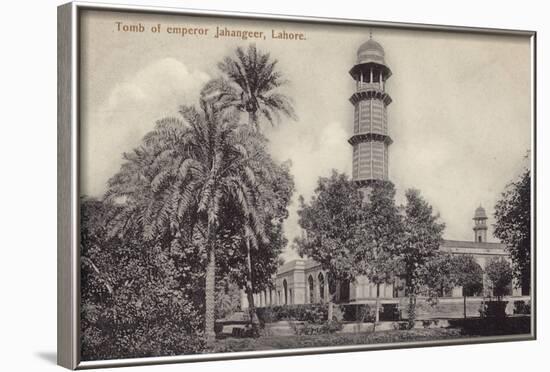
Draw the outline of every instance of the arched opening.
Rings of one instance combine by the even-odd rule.
[[[324,302],[325,298],[325,282],[324,275],[321,273],[320,272],[318,276],[319,286],[319,298],[321,302]]]
[[[310,274],[308,278],[309,297],[309,303],[313,303],[314,301],[314,281],[312,276]]]
[[[344,280],[340,282],[340,286],[339,301],[342,302],[349,302],[350,298],[350,281],[348,280]]]
[[[373,82],[379,83],[381,80],[382,74],[381,76],[381,71],[377,70],[374,70],[373,73],[373,80],[374,80]]]
[[[283,281],[284,300],[284,304],[287,305],[288,303],[288,287],[286,279],[284,280]]]

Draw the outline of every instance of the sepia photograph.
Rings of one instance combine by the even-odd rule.
[[[78,14],[78,284],[78,353],[83,362],[174,356],[223,355],[242,352],[265,357],[278,350],[310,353],[534,339],[534,283],[534,148],[533,41],[530,32],[493,32],[299,20],[116,10],[89,7]]]

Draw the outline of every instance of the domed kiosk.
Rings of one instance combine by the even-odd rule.
[[[372,68],[374,73],[382,73],[382,80],[384,81],[392,75],[391,70],[385,61],[385,52],[381,44],[380,44],[371,38],[358,48],[356,65],[350,70],[350,74],[357,80],[361,72],[368,72]]]

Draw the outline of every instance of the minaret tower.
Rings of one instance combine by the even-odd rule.
[[[475,211],[474,218],[473,216],[474,224],[473,230],[474,232],[474,238],[475,242],[487,242],[487,232],[488,228],[486,223],[488,218],[485,209],[480,205]]]
[[[392,73],[385,61],[385,52],[381,45],[372,39],[372,34],[370,39],[361,45],[358,50],[356,63],[349,72],[356,82],[356,92],[349,98],[354,107],[354,127],[353,134],[348,141],[353,147],[353,158],[352,179],[364,187],[363,191],[368,195],[369,186],[376,182],[383,182],[388,180],[388,146],[393,142],[388,133],[387,107],[392,101],[391,97],[385,92],[385,83]]]

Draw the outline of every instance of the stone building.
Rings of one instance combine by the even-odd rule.
[[[369,193],[369,187],[372,183],[388,181],[389,147],[393,140],[389,137],[387,107],[393,101],[386,91],[386,81],[393,74],[385,60],[385,52],[381,45],[371,38],[358,48],[356,63],[349,72],[355,82],[355,90],[350,99],[354,109],[354,119],[352,135],[348,141],[353,148],[352,180],[359,184],[367,202]],[[272,305],[316,303],[326,301],[329,296],[329,283],[327,274],[316,261],[308,259],[299,259],[285,263],[278,271],[274,280],[274,288],[255,295],[255,304],[260,307]],[[454,255],[472,255],[482,269],[491,258],[500,257],[510,260],[503,244],[487,242],[487,217],[485,209],[480,206],[474,211],[473,222],[473,241],[444,240],[440,249]],[[358,277],[354,282],[332,283],[336,301],[340,303],[375,303],[377,299],[383,303],[398,303],[405,295],[403,288],[397,277],[393,283],[374,285],[365,277]],[[443,296],[443,300],[461,299],[463,294],[459,286]],[[484,288],[482,296],[491,296],[491,290],[484,277]],[[509,293],[514,296],[521,296],[521,289],[511,286]],[[247,300],[243,297],[243,308]]]
[[[316,303],[327,301],[329,293],[328,275],[317,262],[309,259],[298,259],[286,263],[278,270],[274,283],[274,288],[255,295],[255,302],[257,306]],[[480,267],[484,268],[488,261],[495,257],[503,257],[509,260],[509,256],[503,244],[485,241],[487,228],[485,222],[487,218],[484,208],[478,207],[474,215],[474,239],[470,241],[444,240],[440,248],[443,251],[456,255],[472,255]],[[397,278],[393,283],[374,285],[365,277],[358,277],[354,283],[336,283],[334,290],[336,301],[340,303],[373,303],[378,299],[385,303],[398,303],[400,298],[406,296],[401,284]],[[452,292],[444,295],[442,300],[455,298],[461,301],[463,294],[461,287],[455,287]],[[521,296],[521,289],[510,284],[509,294],[513,296]],[[482,296],[488,296],[492,295],[490,287],[484,277],[484,288]]]

